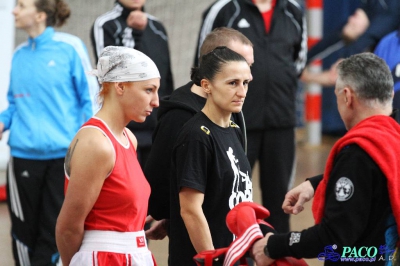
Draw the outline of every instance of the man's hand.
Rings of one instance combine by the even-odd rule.
[[[290,190],[285,196],[285,198],[282,207],[285,213],[290,214],[297,214],[301,212],[304,208],[303,206],[304,204],[312,199],[314,195],[314,190],[311,184],[311,182],[307,181],[305,181],[296,187]]]
[[[365,32],[369,26],[370,22],[367,15],[364,10],[363,10],[359,8],[348,18],[348,20],[342,31],[342,36],[345,41],[352,42],[358,39],[361,35],[365,33]]]
[[[328,72],[327,83],[331,85],[329,86],[334,86],[338,77],[337,67],[342,60],[343,62],[343,58],[339,58],[334,64],[332,64]]]
[[[251,252],[251,256],[254,260],[255,261],[257,266],[264,266],[272,264],[275,260],[272,259],[264,254],[264,248],[268,242],[269,237],[274,234],[272,233],[267,233],[264,238],[263,238],[259,240],[254,243],[250,252]]]
[[[337,77],[337,72],[336,67],[338,62],[334,64],[333,64],[329,70],[327,70],[320,72],[312,72],[310,69],[306,68],[303,71],[301,77],[300,75],[300,80],[304,83],[315,83],[325,87],[330,87],[335,85]]]
[[[132,28],[135,29],[139,30],[143,30],[146,28],[148,20],[147,15],[143,12],[139,10],[131,11],[127,19],[127,25]]]
[[[164,239],[167,235],[168,229],[167,231],[168,227],[169,220],[165,219],[158,221],[154,221],[152,226],[147,230],[145,232],[146,238],[147,238],[151,240],[160,240]]]

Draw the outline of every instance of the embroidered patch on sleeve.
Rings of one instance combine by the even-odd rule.
[[[345,177],[341,177],[336,183],[335,190],[336,196],[336,200],[339,201],[346,201],[351,198],[354,192],[354,186],[352,182],[349,178]]]
[[[289,240],[289,245],[291,246],[296,243],[299,243],[300,241],[301,233],[298,233],[292,232]]]

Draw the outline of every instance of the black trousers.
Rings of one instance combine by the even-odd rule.
[[[247,131],[248,145],[247,155],[252,168],[257,160],[259,161],[260,176],[260,185],[262,196],[262,204],[270,211],[271,215],[267,220],[278,232],[288,232],[290,228],[289,219],[289,215],[285,214],[282,209],[282,204],[294,175],[295,147],[295,132],[294,128],[286,128],[282,129],[253,130]]]
[[[59,255],[55,240],[55,229],[56,221],[64,199],[64,158],[49,160],[30,160],[11,157],[7,171],[7,191],[8,195],[7,200],[11,221],[11,226],[13,253],[15,265],[30,265],[34,266],[39,265],[56,265],[59,259]]]

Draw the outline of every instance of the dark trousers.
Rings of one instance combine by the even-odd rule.
[[[278,232],[288,232],[290,228],[289,221],[289,215],[285,214],[282,209],[282,203],[291,183],[294,164],[295,152],[295,133],[294,128],[286,128],[282,129],[276,129],[247,131],[248,147],[247,155],[252,168],[258,159],[260,172],[259,174],[262,197],[262,204],[270,211],[271,215],[267,220]]]
[[[12,226],[11,230],[12,236],[13,255],[16,265],[30,265],[34,266],[39,265],[56,265],[59,259],[59,255],[55,240],[55,229],[56,221],[64,199],[64,158],[49,160],[30,160],[11,157],[7,171],[7,191],[8,195],[7,200]]]

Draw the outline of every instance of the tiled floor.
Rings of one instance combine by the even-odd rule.
[[[322,145],[311,147],[305,144],[304,139],[304,132],[300,129],[297,133],[297,157],[296,178],[294,186],[298,184],[308,177],[322,173],[324,168],[325,162],[332,145],[336,139],[331,137],[323,137]],[[0,203],[0,266],[14,266],[11,252],[10,237],[10,224],[7,207],[5,203]],[[313,224],[313,221],[310,209],[311,209],[311,203],[308,203],[305,210],[301,213],[291,218],[291,224],[292,230],[300,230]],[[168,258],[167,247],[168,240],[166,239],[160,241],[150,241],[149,245],[156,259],[159,266],[166,266],[167,256]],[[260,192],[258,186],[258,175],[253,175],[254,195],[254,202],[260,202]],[[324,264],[316,259],[306,261],[311,266],[318,266]],[[5,172],[0,170],[0,184],[4,184],[5,180]]]

